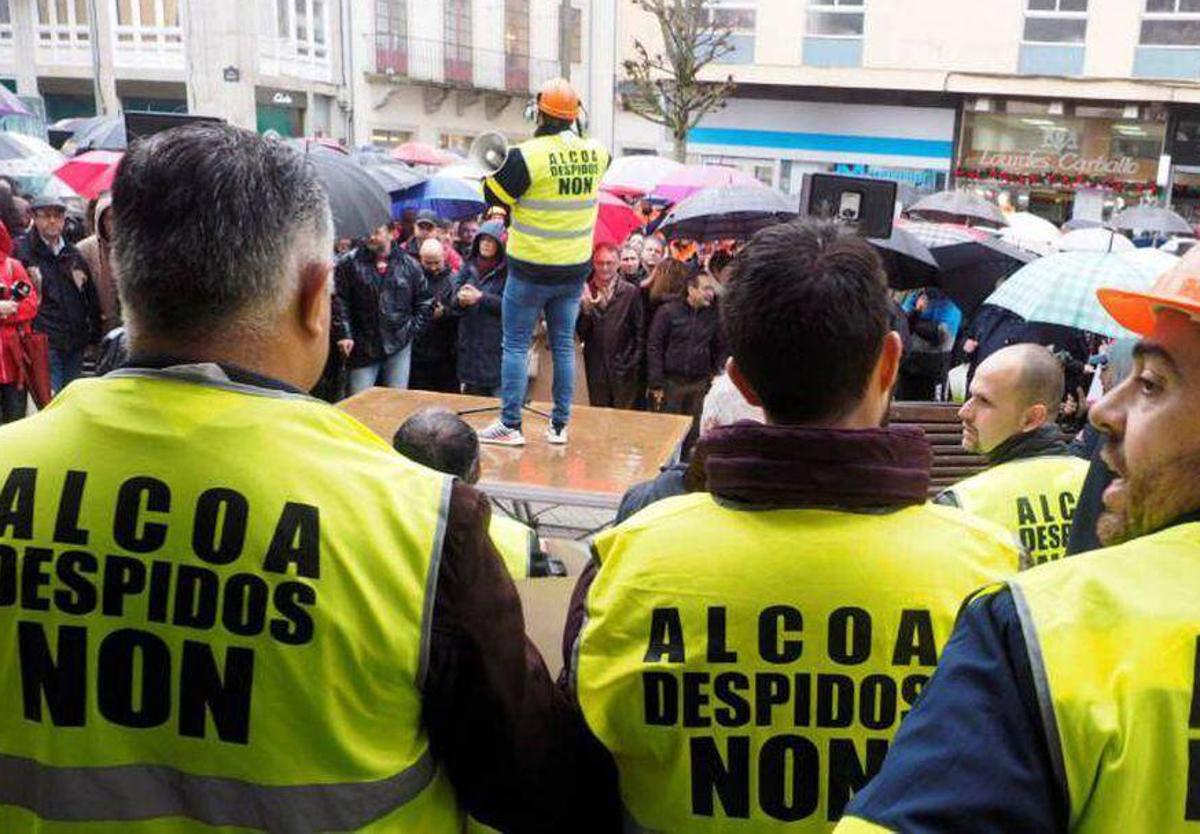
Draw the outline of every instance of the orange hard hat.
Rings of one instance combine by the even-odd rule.
[[[1176,310],[1191,316],[1193,320],[1200,321],[1200,247],[1195,247],[1178,264],[1158,278],[1148,292],[1138,292],[1113,288],[1104,288],[1097,291],[1098,298],[1102,305],[1118,323],[1138,334],[1147,335],[1153,331],[1156,315],[1162,309]]]
[[[578,117],[580,108],[579,96],[569,82],[562,78],[554,78],[544,83],[537,96],[537,107],[539,111],[554,118],[570,121],[574,121]]]

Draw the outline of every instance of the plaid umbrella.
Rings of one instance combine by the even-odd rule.
[[[62,164],[64,158],[62,154],[49,145],[37,138],[22,134],[6,132],[0,134],[0,174],[16,178],[34,178],[47,177]]]
[[[1140,291],[1148,289],[1159,273],[1157,266],[1123,253],[1066,252],[1047,256],[1019,270],[987,298],[986,302],[1009,310],[1029,321],[1056,324],[1115,338],[1129,338],[1135,335],[1115,322],[1097,300],[1096,291],[1101,287],[1111,287]]]

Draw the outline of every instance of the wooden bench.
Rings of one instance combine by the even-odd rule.
[[[931,496],[962,479],[984,470],[988,466],[985,457],[967,452],[961,445],[961,424],[957,416],[959,405],[950,403],[918,402],[893,402],[889,417],[892,425],[916,425],[923,429],[933,448],[934,456],[931,475],[930,492]]]

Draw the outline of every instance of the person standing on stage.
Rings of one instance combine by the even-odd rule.
[[[584,283],[590,272],[593,231],[597,216],[600,178],[609,164],[609,153],[600,143],[573,132],[581,111],[578,93],[562,78],[546,82],[536,99],[538,125],[533,138],[509,150],[503,166],[484,182],[487,202],[508,207],[512,214],[507,247],[509,268],[503,301],[502,413],[499,419],[480,431],[480,442],[513,446],[524,445],[521,411],[528,383],[527,358],[537,320],[544,311],[554,368],[552,418],[545,437],[552,444],[565,444],[574,386],[574,332]]]

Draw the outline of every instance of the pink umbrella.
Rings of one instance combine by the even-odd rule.
[[[622,199],[602,191],[599,197],[599,212],[594,231],[593,244],[609,243],[618,246],[622,244],[634,230],[642,225],[641,219]]]
[[[416,142],[407,142],[394,149],[391,154],[394,159],[414,165],[443,166],[451,164],[459,160],[455,157],[426,143]]]
[[[633,155],[616,158],[611,164],[601,181],[601,189],[621,197],[640,197],[650,193],[668,176],[678,172],[685,167],[680,163],[667,158],[651,155]]]
[[[762,186],[757,179],[739,169],[717,165],[688,165],[664,178],[652,192],[650,196],[673,203],[677,203],[705,188],[727,186]]]

